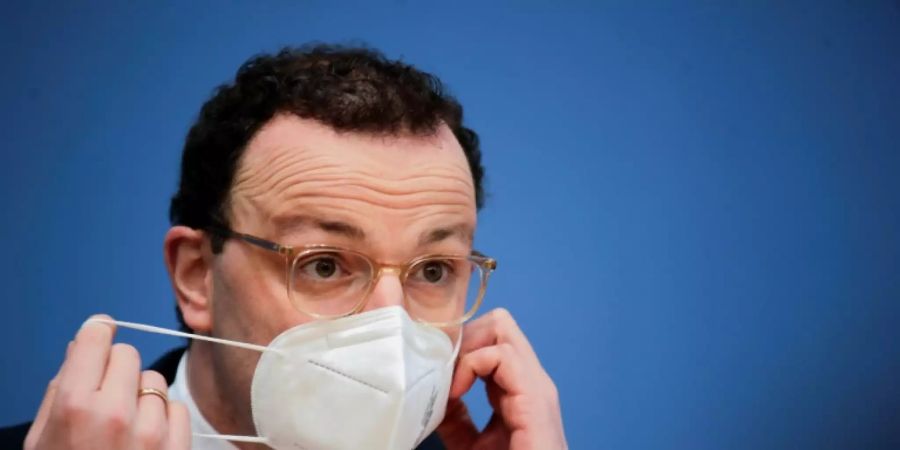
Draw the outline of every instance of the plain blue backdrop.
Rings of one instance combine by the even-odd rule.
[[[122,319],[175,327],[172,296],[160,255],[169,197],[174,191],[182,141],[202,102],[250,55],[308,41],[363,41],[439,75],[464,104],[469,125],[481,133],[490,195],[482,215],[476,245],[501,261],[486,297],[488,307],[503,305],[514,313],[558,385],[569,442],[573,449],[900,449],[900,35],[900,2],[720,2],[442,3],[216,2],[91,2],[27,3],[4,1],[0,11],[0,144],[2,324],[3,368],[0,372],[0,424],[31,419],[72,335],[89,314],[101,311]],[[148,362],[180,342],[176,339],[122,331],[120,339],[137,345]],[[478,420],[485,421],[490,412],[479,386],[468,398]]]

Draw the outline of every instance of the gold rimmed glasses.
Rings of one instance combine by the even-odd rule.
[[[289,300],[299,311],[319,319],[336,318],[356,313],[363,309],[373,288],[382,274],[393,273],[399,277],[404,293],[404,305],[411,318],[420,322],[439,327],[458,325],[472,317],[482,302],[490,274],[497,266],[496,260],[474,251],[468,255],[426,255],[415,258],[402,265],[393,265],[377,262],[357,251],[326,245],[314,245],[299,247],[286,246],[254,236],[221,228],[212,228],[208,231],[225,238],[233,238],[282,255],[286,264],[286,283]]]

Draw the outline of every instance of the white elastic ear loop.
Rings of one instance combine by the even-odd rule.
[[[124,321],[103,319],[99,318],[90,318],[85,323],[95,322],[104,323],[147,332],[205,341],[237,347],[260,352],[273,352],[283,354],[280,350],[274,349],[264,346],[223,339],[183,332],[150,325]]]
[[[230,435],[211,434],[199,433],[192,433],[193,436],[198,438],[223,440],[235,442],[241,442],[254,443],[269,444],[268,438],[252,436]]]
[[[103,319],[99,318],[90,318],[84,324],[95,322],[109,324],[141,331],[184,338],[200,340],[262,352],[273,352],[284,355],[282,351],[264,346],[216,338],[173,330],[155,326],[124,321]],[[200,433],[192,433],[193,437],[224,440],[238,442],[259,443],[266,444],[270,441],[264,437],[252,436],[227,435]]]
[[[459,332],[455,343],[454,344],[454,348],[452,353],[452,357],[450,359],[449,364],[453,365],[455,363],[461,348],[461,344],[463,335],[464,328],[461,323],[459,326]]]

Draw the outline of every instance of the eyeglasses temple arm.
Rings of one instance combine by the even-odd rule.
[[[218,234],[223,237],[228,238],[236,238],[261,248],[285,255],[289,254],[292,250],[292,248],[278,244],[274,242],[246,234],[235,232],[231,230],[219,227],[209,227],[208,230],[213,233]]]
[[[493,258],[487,256],[473,249],[470,256],[473,260],[483,268],[491,271],[496,270],[497,266],[497,261]]]

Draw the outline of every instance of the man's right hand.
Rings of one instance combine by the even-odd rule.
[[[36,417],[25,440],[24,450],[101,449],[157,449],[178,450],[190,448],[191,437],[189,416],[185,405],[175,402],[167,402],[155,395],[137,396],[140,388],[153,388],[167,394],[166,380],[156,371],[141,371],[140,356],[134,347],[126,344],[112,344],[115,326],[89,321],[78,332],[67,350],[65,359],[56,377],[50,382]],[[108,315],[96,317],[109,319]]]

